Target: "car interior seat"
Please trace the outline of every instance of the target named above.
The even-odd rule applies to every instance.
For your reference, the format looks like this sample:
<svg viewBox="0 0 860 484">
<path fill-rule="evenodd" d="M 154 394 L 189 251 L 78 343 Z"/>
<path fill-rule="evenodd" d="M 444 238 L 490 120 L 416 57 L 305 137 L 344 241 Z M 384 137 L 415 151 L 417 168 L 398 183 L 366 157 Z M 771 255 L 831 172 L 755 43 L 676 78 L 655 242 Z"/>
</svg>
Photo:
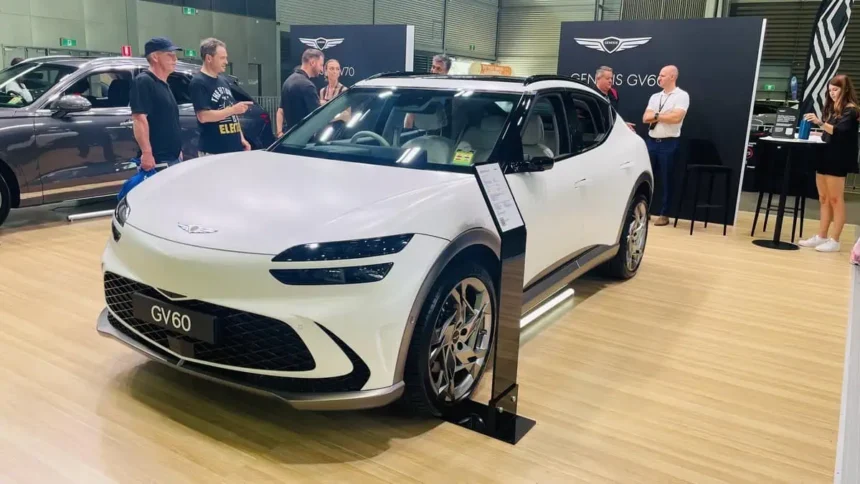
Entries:
<svg viewBox="0 0 860 484">
<path fill-rule="evenodd" d="M 505 122 L 505 118 L 501 116 L 490 116 L 482 118 L 477 126 L 471 126 L 467 128 L 457 146 L 457 150 L 472 151 L 474 154 L 472 159 L 474 163 L 480 163 L 486 161 L 491 154 Z"/>
<path fill-rule="evenodd" d="M 130 90 L 131 84 L 129 80 L 120 78 L 112 81 L 108 89 L 108 103 L 110 107 L 124 107 L 129 106 L 130 100 Z"/>
<path fill-rule="evenodd" d="M 536 114 L 530 117 L 522 134 L 522 142 L 524 158 L 527 160 L 535 157 L 544 156 L 552 158 L 554 155 L 551 149 L 544 144 L 544 127 L 542 118 Z"/>
<path fill-rule="evenodd" d="M 426 152 L 428 163 L 441 164 L 450 164 L 453 160 L 453 142 L 450 138 L 436 134 L 429 133 L 440 130 L 448 125 L 448 120 L 444 107 L 441 103 L 435 102 L 430 104 L 424 112 L 414 113 L 414 122 L 413 127 L 428 133 L 408 141 L 402 145 L 403 150 L 418 147 Z"/>
</svg>

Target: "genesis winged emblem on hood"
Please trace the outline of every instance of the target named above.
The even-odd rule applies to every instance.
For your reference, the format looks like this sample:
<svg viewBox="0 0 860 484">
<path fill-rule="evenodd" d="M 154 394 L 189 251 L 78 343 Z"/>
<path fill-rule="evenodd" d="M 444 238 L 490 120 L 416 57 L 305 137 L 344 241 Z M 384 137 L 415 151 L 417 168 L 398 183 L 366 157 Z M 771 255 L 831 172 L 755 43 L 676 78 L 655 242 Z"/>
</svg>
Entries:
<svg viewBox="0 0 860 484">
<path fill-rule="evenodd" d="M 217 229 L 199 226 L 200 225 L 190 225 L 186 224 L 178 223 L 178 227 L 187 232 L 191 234 L 209 234 L 217 232 Z"/>
</svg>

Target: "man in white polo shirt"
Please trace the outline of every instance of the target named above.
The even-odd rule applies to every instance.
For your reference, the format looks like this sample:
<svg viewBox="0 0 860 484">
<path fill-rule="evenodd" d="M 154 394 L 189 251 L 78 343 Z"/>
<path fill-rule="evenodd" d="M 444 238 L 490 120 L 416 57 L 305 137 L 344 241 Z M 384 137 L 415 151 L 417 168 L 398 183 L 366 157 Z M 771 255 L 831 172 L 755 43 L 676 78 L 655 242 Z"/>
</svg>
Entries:
<svg viewBox="0 0 860 484">
<path fill-rule="evenodd" d="M 643 116 L 643 122 L 649 125 L 649 130 L 646 142 L 655 176 L 662 187 L 661 206 L 655 226 L 664 226 L 670 223 L 667 215 L 672 193 L 673 167 L 674 161 L 679 145 L 682 124 L 690 104 L 689 94 L 676 85 L 679 72 L 676 67 L 671 65 L 663 67 L 658 76 L 658 84 L 664 90 L 651 96 L 646 110 Z"/>
</svg>

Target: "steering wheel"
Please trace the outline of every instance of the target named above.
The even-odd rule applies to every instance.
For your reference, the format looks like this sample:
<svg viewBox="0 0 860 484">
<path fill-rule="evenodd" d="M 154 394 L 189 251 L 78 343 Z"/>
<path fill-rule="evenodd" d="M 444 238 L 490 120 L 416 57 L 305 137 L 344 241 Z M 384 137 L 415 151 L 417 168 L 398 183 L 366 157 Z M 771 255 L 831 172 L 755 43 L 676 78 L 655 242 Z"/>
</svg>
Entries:
<svg viewBox="0 0 860 484">
<path fill-rule="evenodd" d="M 389 147 L 392 145 L 380 135 L 372 131 L 359 131 L 352 136 L 349 143 L 355 143 L 360 136 L 361 135 L 365 135 L 375 139 L 375 140 L 379 141 L 382 146 Z"/>
</svg>

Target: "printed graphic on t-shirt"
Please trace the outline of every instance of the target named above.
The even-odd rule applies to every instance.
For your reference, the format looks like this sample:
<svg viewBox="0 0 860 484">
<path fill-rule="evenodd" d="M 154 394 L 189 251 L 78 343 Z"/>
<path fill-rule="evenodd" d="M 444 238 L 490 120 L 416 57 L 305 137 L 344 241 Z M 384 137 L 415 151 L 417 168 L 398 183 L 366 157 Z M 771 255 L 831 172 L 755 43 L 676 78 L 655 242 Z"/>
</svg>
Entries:
<svg viewBox="0 0 860 484">
<path fill-rule="evenodd" d="M 229 88 L 222 86 L 218 86 L 213 92 L 211 99 L 212 105 L 214 110 L 220 110 L 234 105 L 235 101 Z M 219 122 L 218 130 L 220 135 L 234 135 L 240 132 L 240 124 L 237 116 L 233 115 Z"/>
<path fill-rule="evenodd" d="M 241 115 L 232 115 L 218 121 L 206 122 L 198 122 L 200 131 L 199 150 L 210 154 L 224 153 L 242 151 L 243 147 L 241 142 L 242 136 L 240 121 Z M 214 77 L 198 72 L 193 77 L 191 84 L 192 101 L 196 112 L 205 111 L 222 111 L 237 103 L 229 84 L 223 76 Z"/>
</svg>

